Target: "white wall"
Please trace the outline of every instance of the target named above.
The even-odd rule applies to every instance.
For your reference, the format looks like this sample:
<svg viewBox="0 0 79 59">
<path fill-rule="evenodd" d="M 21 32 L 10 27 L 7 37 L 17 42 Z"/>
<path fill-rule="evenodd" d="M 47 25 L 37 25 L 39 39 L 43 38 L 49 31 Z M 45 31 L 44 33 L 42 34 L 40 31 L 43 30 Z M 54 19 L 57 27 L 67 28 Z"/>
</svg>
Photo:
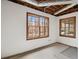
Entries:
<svg viewBox="0 0 79 59">
<path fill-rule="evenodd" d="M 78 32 L 78 16 L 77 12 L 72 13 L 61 16 L 57 17 L 58 19 L 58 38 L 57 42 L 63 43 L 71 46 L 77 47 L 78 45 L 78 34 L 77 36 Z M 72 17 L 75 16 L 76 16 L 76 38 L 72 38 L 64 37 L 59 36 L 59 20 L 65 18 Z"/>
<path fill-rule="evenodd" d="M 1 42 L 2 46 L 1 44 L 2 48 L 1 46 L 2 52 L 1 51 L 2 57 L 5 57 L 19 53 L 27 51 L 32 49 L 46 45 L 56 42 L 57 36 L 56 38 L 57 32 L 56 34 L 57 30 L 56 31 L 57 27 L 57 21 L 55 20 L 57 20 L 55 16 L 50 15 L 36 10 L 26 7 L 23 6 L 12 2 L 6 0 L 2 0 L 1 6 L 2 8 L 1 10 L 2 14 L 2 18 L 1 25 L 2 27 L 1 28 L 2 32 L 1 30 L 2 34 L 1 32 L 2 38 L 1 40 L 2 44 Z M 44 38 L 32 40 L 26 40 L 26 13 L 29 12 L 45 16 L 48 16 L 49 18 L 49 27 L 50 25 L 49 29 L 49 33 L 50 33 L 48 38 Z"/>
</svg>

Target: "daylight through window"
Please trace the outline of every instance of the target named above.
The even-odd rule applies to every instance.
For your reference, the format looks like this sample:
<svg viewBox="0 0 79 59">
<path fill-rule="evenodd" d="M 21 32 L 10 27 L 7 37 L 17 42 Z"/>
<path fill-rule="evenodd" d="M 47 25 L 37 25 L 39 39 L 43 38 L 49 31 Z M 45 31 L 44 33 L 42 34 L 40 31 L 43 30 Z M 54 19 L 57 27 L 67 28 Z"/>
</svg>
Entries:
<svg viewBox="0 0 79 59">
<path fill-rule="evenodd" d="M 49 18 L 47 17 L 42 16 L 30 13 L 27 13 L 27 38 L 30 39 L 43 38 L 50 36 L 49 35 Z"/>
<path fill-rule="evenodd" d="M 75 38 L 76 34 L 76 17 L 72 17 L 68 18 L 62 19 L 60 21 L 60 36 L 70 37 L 74 38 L 73 37 Z"/>
</svg>

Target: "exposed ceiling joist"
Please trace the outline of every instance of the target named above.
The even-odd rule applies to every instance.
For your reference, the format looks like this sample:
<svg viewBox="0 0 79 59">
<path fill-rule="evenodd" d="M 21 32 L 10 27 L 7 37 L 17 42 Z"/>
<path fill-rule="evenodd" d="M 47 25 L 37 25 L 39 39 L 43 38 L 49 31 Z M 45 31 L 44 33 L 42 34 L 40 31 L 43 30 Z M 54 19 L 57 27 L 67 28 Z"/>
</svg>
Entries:
<svg viewBox="0 0 79 59">
<path fill-rule="evenodd" d="M 72 1 L 68 0 L 64 1 L 60 1 L 50 2 L 38 3 L 34 0 L 20 0 L 26 2 L 27 2 L 38 7 L 42 7 L 54 5 L 59 5 L 66 4 L 70 4 L 75 3 L 75 2 L 71 0 Z"/>
<path fill-rule="evenodd" d="M 72 7 L 76 5 L 76 3 L 75 3 L 73 4 L 72 4 L 58 11 L 53 14 L 56 15 Z"/>
<path fill-rule="evenodd" d="M 74 2 L 70 1 L 63 1 L 61 2 L 55 2 L 45 3 L 41 3 L 37 6 L 41 7 L 44 6 L 48 6 L 59 5 L 68 4 L 72 4 Z"/>
<path fill-rule="evenodd" d="M 60 16 L 71 13 L 79 11 L 78 10 L 78 4 L 74 6 L 60 13 L 54 16 Z"/>
</svg>

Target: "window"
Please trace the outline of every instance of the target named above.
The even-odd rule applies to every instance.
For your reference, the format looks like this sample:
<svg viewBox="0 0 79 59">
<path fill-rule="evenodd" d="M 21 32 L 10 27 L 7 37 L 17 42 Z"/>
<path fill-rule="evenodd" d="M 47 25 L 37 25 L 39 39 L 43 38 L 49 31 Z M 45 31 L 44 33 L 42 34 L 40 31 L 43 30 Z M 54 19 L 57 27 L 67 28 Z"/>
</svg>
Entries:
<svg viewBox="0 0 79 59">
<path fill-rule="evenodd" d="M 49 18 L 47 17 L 42 16 L 30 13 L 27 13 L 27 39 L 33 39 L 40 38 L 44 38 L 49 36 Z"/>
<path fill-rule="evenodd" d="M 76 17 L 72 17 L 68 18 L 62 19 L 60 21 L 60 36 L 70 37 L 75 38 L 76 34 Z"/>
</svg>

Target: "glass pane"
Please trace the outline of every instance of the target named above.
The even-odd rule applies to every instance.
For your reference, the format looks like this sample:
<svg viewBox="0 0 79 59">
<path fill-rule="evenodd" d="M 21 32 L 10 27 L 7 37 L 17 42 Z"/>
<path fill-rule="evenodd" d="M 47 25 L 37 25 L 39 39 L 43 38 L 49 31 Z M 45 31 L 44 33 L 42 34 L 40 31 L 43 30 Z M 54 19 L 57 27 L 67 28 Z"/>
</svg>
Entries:
<svg viewBox="0 0 79 59">
<path fill-rule="evenodd" d="M 36 25 L 35 24 L 35 20 L 36 22 L 35 16 L 28 16 L 28 26 Z"/>
<path fill-rule="evenodd" d="M 35 38 L 39 36 L 39 27 L 33 27 L 33 31 L 32 29 L 33 33 L 33 37 Z"/>
<path fill-rule="evenodd" d="M 75 22 L 74 18 L 70 18 L 69 22 L 70 22 L 69 34 L 69 36 L 74 36 L 74 32 L 75 34 L 74 30 L 75 31 L 74 29 L 75 25 L 74 26 Z"/>
<path fill-rule="evenodd" d="M 32 21 L 31 20 L 31 16 L 28 16 L 28 22 Z"/>
<path fill-rule="evenodd" d="M 31 19 L 32 25 L 35 25 L 35 20 L 36 22 L 35 16 L 32 16 Z"/>
<path fill-rule="evenodd" d="M 61 27 L 65 27 L 66 21 L 65 20 L 61 20 Z"/>
<path fill-rule="evenodd" d="M 69 33 L 74 33 L 74 28 L 70 28 Z"/>
<path fill-rule="evenodd" d="M 32 34 L 28 34 L 28 39 L 32 39 L 33 37 L 33 35 Z"/>
<path fill-rule="evenodd" d="M 70 24 L 74 24 L 74 20 L 70 20 L 70 22 L 69 20 Z"/>
<path fill-rule="evenodd" d="M 65 20 L 61 20 L 61 30 L 60 28 L 61 32 L 60 34 L 63 35 L 65 35 Z"/>
<path fill-rule="evenodd" d="M 36 28 L 34 26 L 32 30 L 33 31 L 33 35 L 35 35 L 35 32 Z"/>
<path fill-rule="evenodd" d="M 65 24 L 65 28 L 66 26 L 68 29 L 69 25 L 70 24 Z"/>
<path fill-rule="evenodd" d="M 33 34 L 32 30 L 33 28 L 32 27 L 28 27 L 28 39 L 33 38 Z"/>
<path fill-rule="evenodd" d="M 38 37 L 39 35 L 39 27 L 36 27 L 35 32 L 35 37 Z"/>
<path fill-rule="evenodd" d="M 45 21 L 44 17 L 40 17 L 40 26 L 44 26 L 44 21 Z"/>
<path fill-rule="evenodd" d="M 69 36 L 74 36 L 74 34 L 69 34 Z"/>
<path fill-rule="evenodd" d="M 62 26 L 61 31 L 65 31 L 65 28 L 63 27 Z"/>
<path fill-rule="evenodd" d="M 39 19 L 40 18 L 36 17 L 36 24 L 35 22 L 36 26 L 39 26 Z"/>
<path fill-rule="evenodd" d="M 31 35 L 30 31 L 31 33 L 33 28 L 32 27 L 28 27 L 28 31 Z"/>
<path fill-rule="evenodd" d="M 65 35 L 68 36 L 69 32 L 69 28 L 65 28 Z"/>
<path fill-rule="evenodd" d="M 46 36 L 48 36 L 48 32 L 46 30 L 45 35 Z"/>
<path fill-rule="evenodd" d="M 42 32 L 40 32 L 40 37 L 44 37 L 44 33 Z"/>
<path fill-rule="evenodd" d="M 74 28 L 74 24 L 70 24 L 70 27 L 73 28 Z"/>
<path fill-rule="evenodd" d="M 65 32 L 63 31 L 62 30 L 61 35 L 65 35 Z"/>
<path fill-rule="evenodd" d="M 45 29 L 46 33 L 48 31 L 48 27 L 46 25 Z"/>
<path fill-rule="evenodd" d="M 44 26 L 40 26 L 40 37 L 44 37 Z"/>
<path fill-rule="evenodd" d="M 67 18 L 65 21 L 65 24 L 69 24 L 69 20 Z"/>
<path fill-rule="evenodd" d="M 61 23 L 61 27 L 65 27 L 65 23 Z"/>
<path fill-rule="evenodd" d="M 69 32 L 69 36 L 74 36 L 74 28 L 70 28 Z"/>
<path fill-rule="evenodd" d="M 48 26 L 48 18 L 45 18 L 45 26 Z"/>
<path fill-rule="evenodd" d="M 72 24 L 74 24 L 75 19 L 72 17 L 73 18 L 69 18 L 69 22 Z"/>
<path fill-rule="evenodd" d="M 65 27 L 62 27 L 61 30 L 61 35 L 65 35 Z"/>
<path fill-rule="evenodd" d="M 28 16 L 28 26 L 31 26 L 32 24 L 31 20 L 31 16 Z"/>
<path fill-rule="evenodd" d="M 40 32 L 44 32 L 44 26 L 40 26 Z"/>
<path fill-rule="evenodd" d="M 48 27 L 45 27 L 45 36 L 48 36 Z"/>
</svg>

